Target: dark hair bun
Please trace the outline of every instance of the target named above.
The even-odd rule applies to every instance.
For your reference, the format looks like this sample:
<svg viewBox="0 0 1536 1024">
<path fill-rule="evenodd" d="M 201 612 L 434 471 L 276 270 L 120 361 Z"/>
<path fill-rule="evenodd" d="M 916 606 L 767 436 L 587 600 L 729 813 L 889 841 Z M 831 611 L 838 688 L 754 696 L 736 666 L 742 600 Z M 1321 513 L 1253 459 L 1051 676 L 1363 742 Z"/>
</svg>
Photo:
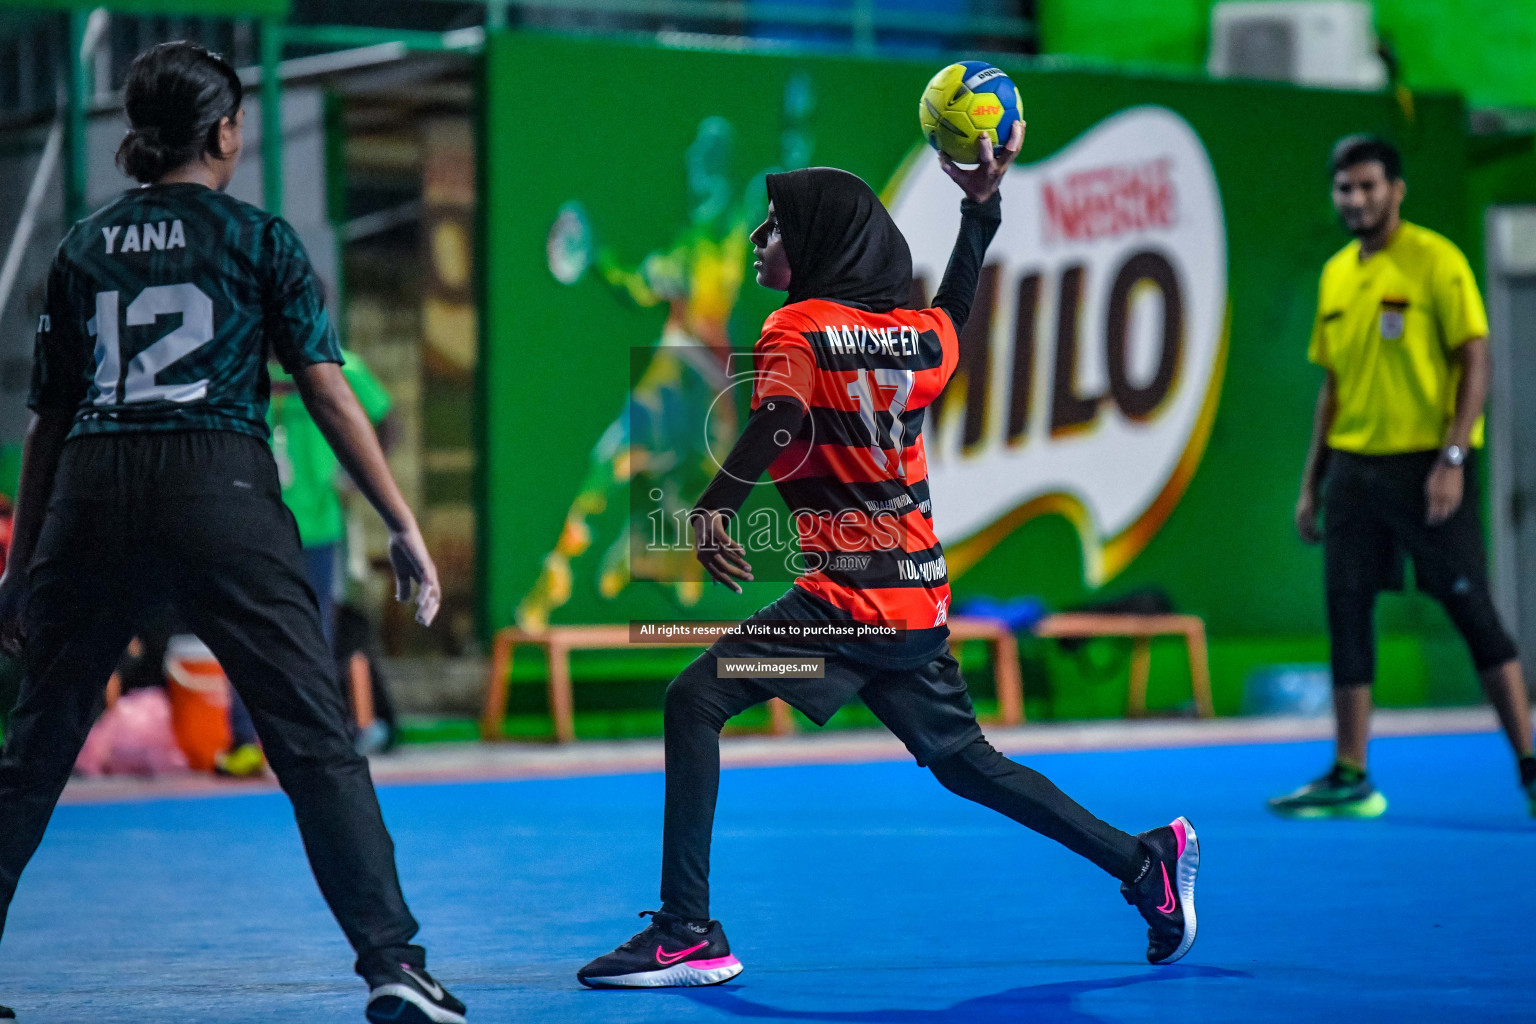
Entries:
<svg viewBox="0 0 1536 1024">
<path fill-rule="evenodd" d="M 140 182 L 152 182 L 163 176 L 169 170 L 186 162 L 185 147 L 167 145 L 156 127 L 128 130 L 116 154 L 117 165 L 126 173 Z"/>
<path fill-rule="evenodd" d="M 139 54 L 131 64 L 126 85 L 124 107 L 130 127 L 115 156 L 122 171 L 147 184 L 204 155 L 222 156 L 217 133 L 221 120 L 237 115 L 244 90 L 234 69 L 223 58 L 191 42 L 179 41 L 160 44 Z"/>
</svg>

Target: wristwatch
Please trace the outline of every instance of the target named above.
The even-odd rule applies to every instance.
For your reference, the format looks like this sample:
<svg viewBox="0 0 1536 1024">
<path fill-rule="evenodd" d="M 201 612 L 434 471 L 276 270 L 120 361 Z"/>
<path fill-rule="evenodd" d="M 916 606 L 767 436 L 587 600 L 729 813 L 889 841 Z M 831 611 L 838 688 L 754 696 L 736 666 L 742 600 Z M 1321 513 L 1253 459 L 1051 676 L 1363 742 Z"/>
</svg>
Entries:
<svg viewBox="0 0 1536 1024">
<path fill-rule="evenodd" d="M 1466 450 L 1459 446 L 1454 444 L 1449 444 L 1443 449 L 1441 455 L 1442 459 L 1449 465 L 1453 467 L 1461 467 L 1465 461 L 1466 455 Z"/>
</svg>

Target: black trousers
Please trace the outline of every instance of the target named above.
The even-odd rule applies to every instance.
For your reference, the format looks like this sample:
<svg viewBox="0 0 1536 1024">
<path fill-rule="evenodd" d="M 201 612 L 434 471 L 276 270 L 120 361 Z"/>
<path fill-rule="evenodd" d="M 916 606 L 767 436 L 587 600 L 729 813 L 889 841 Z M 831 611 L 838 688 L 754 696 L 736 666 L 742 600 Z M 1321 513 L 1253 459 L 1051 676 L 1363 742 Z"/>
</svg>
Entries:
<svg viewBox="0 0 1536 1024">
<path fill-rule="evenodd" d="M 826 655 L 826 680 L 801 680 L 798 690 L 822 681 L 833 688 L 856 676 L 864 702 L 952 792 L 995 810 L 1064 845 L 1120 879 L 1136 867 L 1138 839 L 1097 819 L 1042 775 L 1001 755 L 981 734 L 954 657 L 947 650 L 929 664 L 910 671 L 867 665 L 841 654 Z M 692 921 L 709 918 L 709 858 L 720 771 L 719 734 L 727 719 L 769 698 L 780 685 L 749 678 L 718 678 L 716 647 L 697 658 L 668 688 L 665 705 L 665 750 L 666 784 L 661 893 L 663 911 Z M 737 644 L 725 647 L 727 657 L 741 653 L 743 645 L 760 649 L 756 657 L 772 653 L 768 646 Z"/>
<path fill-rule="evenodd" d="M 359 974 L 380 957 L 424 964 L 424 952 L 408 943 L 419 928 L 401 896 L 391 838 L 385 828 L 366 761 L 348 739 L 346 701 L 320 628 L 315 597 L 306 581 L 295 522 L 283 504 L 271 451 L 258 439 L 227 431 L 89 436 L 67 442 L 29 579 L 24 679 L 0 758 L 0 929 L 24 867 L 35 852 L 90 727 L 101 709 L 106 681 L 130 637 L 138 611 L 168 600 L 216 656 L 248 706 L 270 763 L 291 802 L 310 863 L 322 893 L 357 954 Z"/>
<path fill-rule="evenodd" d="M 1517 658 L 1517 647 L 1505 629 L 1491 599 L 1479 505 L 1478 455 L 1470 451 L 1464 466 L 1464 497 L 1451 517 L 1437 526 L 1427 525 L 1425 483 L 1440 454 L 1434 451 L 1372 456 L 1330 450 L 1324 490 L 1324 559 L 1332 673 L 1335 686 L 1370 685 L 1375 677 L 1374 605 L 1379 592 L 1404 587 L 1404 556 L 1413 558 L 1416 588 L 1439 601 L 1466 642 L 1476 669 L 1481 673 Z"/>
</svg>

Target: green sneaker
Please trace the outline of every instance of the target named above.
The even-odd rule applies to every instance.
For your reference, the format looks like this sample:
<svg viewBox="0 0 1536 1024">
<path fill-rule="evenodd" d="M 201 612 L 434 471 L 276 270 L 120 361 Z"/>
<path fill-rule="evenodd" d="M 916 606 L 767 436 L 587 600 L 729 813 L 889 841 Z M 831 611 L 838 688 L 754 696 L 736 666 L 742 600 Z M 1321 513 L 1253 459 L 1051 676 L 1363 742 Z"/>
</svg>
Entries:
<svg viewBox="0 0 1536 1024">
<path fill-rule="evenodd" d="M 1289 818 L 1375 818 L 1383 814 L 1388 806 L 1386 798 L 1373 786 L 1367 775 L 1353 773 L 1336 764 L 1328 774 L 1288 794 L 1269 799 L 1267 806 L 1275 814 Z"/>
<path fill-rule="evenodd" d="M 216 754 L 214 769 L 218 775 L 235 778 L 251 778 L 260 775 L 266 766 L 265 758 L 260 747 L 255 744 L 244 744 L 229 751 Z"/>
</svg>

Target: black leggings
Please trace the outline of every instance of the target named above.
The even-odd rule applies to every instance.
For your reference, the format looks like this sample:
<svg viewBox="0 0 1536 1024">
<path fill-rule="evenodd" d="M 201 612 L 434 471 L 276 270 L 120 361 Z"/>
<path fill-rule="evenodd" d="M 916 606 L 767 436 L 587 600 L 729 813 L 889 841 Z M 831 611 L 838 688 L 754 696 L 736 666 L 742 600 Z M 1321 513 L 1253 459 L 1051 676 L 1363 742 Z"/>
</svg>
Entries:
<svg viewBox="0 0 1536 1024">
<path fill-rule="evenodd" d="M 716 656 L 706 652 L 668 687 L 665 704 L 666 789 L 661 894 L 663 910 L 682 918 L 701 921 L 709 918 L 709 857 L 720 770 L 719 735 L 727 719 L 770 698 L 770 692 L 753 679 L 716 679 Z M 948 790 L 988 807 L 1068 847 L 1117 878 L 1125 877 L 1138 853 L 1137 839 L 1095 818 L 1042 775 L 1001 755 L 980 735 L 958 751 L 933 760 L 929 768 Z"/>
<path fill-rule="evenodd" d="M 1333 679 L 1336 686 L 1371 686 L 1375 678 L 1374 610 L 1377 593 L 1364 589 L 1329 589 L 1326 596 Z M 1503 627 L 1485 582 L 1458 592 L 1433 592 L 1465 642 L 1477 672 L 1482 675 L 1513 660 L 1518 656 L 1515 644 Z"/>
</svg>

